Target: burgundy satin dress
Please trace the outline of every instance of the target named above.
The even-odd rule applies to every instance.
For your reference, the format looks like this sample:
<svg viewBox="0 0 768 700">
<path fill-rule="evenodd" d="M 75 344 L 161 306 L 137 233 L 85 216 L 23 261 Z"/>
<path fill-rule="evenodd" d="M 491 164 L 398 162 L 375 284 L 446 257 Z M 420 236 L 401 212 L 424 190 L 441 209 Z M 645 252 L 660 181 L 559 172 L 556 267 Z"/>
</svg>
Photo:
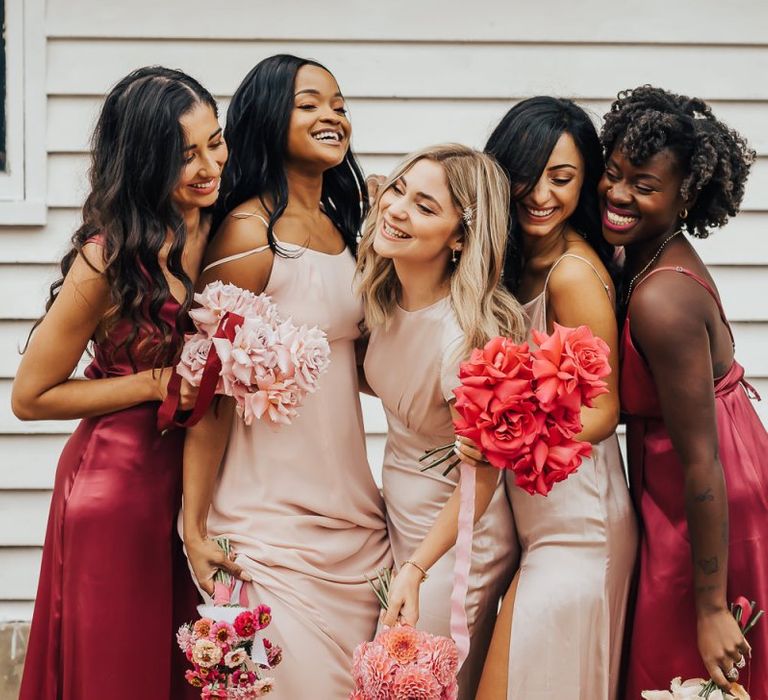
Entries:
<svg viewBox="0 0 768 700">
<path fill-rule="evenodd" d="M 642 690 L 667 688 L 676 675 L 685 678 L 708 677 L 698 651 L 691 554 L 685 510 L 683 469 L 664 424 L 652 374 L 632 341 L 628 316 L 622 333 L 621 398 L 623 411 L 628 415 L 627 438 L 631 492 L 642 522 L 638 591 L 631 634 L 626 700 L 638 700 Z M 758 607 L 768 608 L 768 435 L 750 401 L 751 387 L 744 381 L 744 370 L 735 360 L 727 373 L 714 382 L 720 459 L 725 477 L 729 508 L 728 601 L 740 595 L 758 602 Z M 768 698 L 768 623 L 764 619 L 751 631 L 748 640 L 752 647 L 752 659 L 741 673 L 740 681 L 755 699 Z M 718 297 L 706 281 L 684 268 L 661 267 L 648 274 L 643 283 L 661 270 L 682 273 L 707 289 L 718 305 L 723 323 L 728 324 Z"/>
<path fill-rule="evenodd" d="M 68 441 L 58 463 L 44 549 L 42 565 L 19 700 L 172 700 L 199 698 L 199 692 L 183 680 L 187 661 L 175 644 L 175 631 L 182 622 L 194 619 L 197 597 L 175 528 L 181 497 L 183 430 L 174 430 L 161 437 L 156 427 L 158 403 L 151 402 L 103 416 L 83 419 Z M 85 375 L 91 379 L 127 375 L 134 372 L 125 349 L 109 354 L 117 338 L 127 332 L 127 323 L 119 323 L 106 341 L 95 343 L 94 358 Z M 170 299 L 160 312 L 172 325 L 179 305 Z M 138 371 L 151 366 L 136 360 Z"/>
</svg>

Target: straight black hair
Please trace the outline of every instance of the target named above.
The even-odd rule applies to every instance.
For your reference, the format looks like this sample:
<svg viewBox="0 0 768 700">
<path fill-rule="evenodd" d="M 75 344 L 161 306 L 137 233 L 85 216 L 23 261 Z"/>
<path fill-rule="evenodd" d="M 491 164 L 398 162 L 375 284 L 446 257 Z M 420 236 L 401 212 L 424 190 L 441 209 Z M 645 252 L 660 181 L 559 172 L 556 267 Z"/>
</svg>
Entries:
<svg viewBox="0 0 768 700">
<path fill-rule="evenodd" d="M 269 214 L 267 241 L 274 254 L 285 255 L 274 235 L 274 227 L 288 204 L 288 186 L 285 171 L 285 162 L 289 125 L 294 103 L 294 85 L 297 72 L 304 65 L 314 65 L 330 73 L 321 63 L 287 54 L 279 54 L 264 59 L 249 72 L 235 92 L 227 112 L 225 136 L 229 149 L 229 160 L 223 171 L 220 195 L 214 219 L 214 229 L 235 208 L 250 198 L 258 197 Z M 342 163 L 324 172 L 321 201 L 326 213 L 340 232 L 350 251 L 356 253 L 358 235 L 368 208 L 367 197 L 363 197 L 364 177 L 350 147 Z"/>
<path fill-rule="evenodd" d="M 596 252 L 613 278 L 618 272 L 614 261 L 614 247 L 603 239 L 597 191 L 597 186 L 604 170 L 602 149 L 595 126 L 587 113 L 571 100 L 539 95 L 522 101 L 509 110 L 489 137 L 485 150 L 495 157 L 510 178 L 512 193 L 510 204 L 510 236 L 505 268 L 505 284 L 513 294 L 517 292 L 525 262 L 522 241 L 522 230 L 517 216 L 515 204 L 527 196 L 534 188 L 545 168 L 554 147 L 563 133 L 571 135 L 584 161 L 585 173 L 577 207 L 570 219 L 571 225 L 583 236 Z"/>
</svg>

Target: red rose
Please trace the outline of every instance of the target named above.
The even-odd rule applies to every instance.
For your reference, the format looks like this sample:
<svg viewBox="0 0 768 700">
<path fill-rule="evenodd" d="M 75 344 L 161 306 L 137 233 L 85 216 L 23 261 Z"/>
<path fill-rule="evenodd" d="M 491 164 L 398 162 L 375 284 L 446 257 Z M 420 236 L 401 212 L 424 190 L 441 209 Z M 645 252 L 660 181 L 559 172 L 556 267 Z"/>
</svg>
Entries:
<svg viewBox="0 0 768 700">
<path fill-rule="evenodd" d="M 479 432 L 479 446 L 485 457 L 492 465 L 500 469 L 509 468 L 513 461 L 538 438 L 543 429 L 546 416 L 536 405 L 533 401 L 525 400 L 517 402 L 510 399 L 503 409 L 495 412 L 493 416 L 494 420 L 492 424 Z"/>
</svg>

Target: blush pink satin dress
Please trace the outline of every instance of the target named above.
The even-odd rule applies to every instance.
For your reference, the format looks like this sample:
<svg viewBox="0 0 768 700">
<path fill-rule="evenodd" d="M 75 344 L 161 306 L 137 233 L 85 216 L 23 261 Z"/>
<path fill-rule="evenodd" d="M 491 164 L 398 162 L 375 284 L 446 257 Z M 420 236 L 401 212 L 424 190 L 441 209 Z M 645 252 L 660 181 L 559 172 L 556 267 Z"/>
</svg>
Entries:
<svg viewBox="0 0 768 700">
<path fill-rule="evenodd" d="M 174 642 L 178 625 L 195 618 L 198 599 L 174 525 L 181 502 L 183 431 L 177 430 L 161 435 L 156 426 L 159 402 L 148 402 L 124 410 L 82 420 L 65 445 L 57 467 L 39 581 L 19 700 L 133 700 L 138 697 L 154 700 L 199 699 L 199 692 L 184 681 L 184 671 L 190 666 Z M 90 379 L 125 376 L 153 366 L 135 352 L 144 335 L 142 330 L 133 345 L 134 367 L 125 347 L 115 347 L 132 330 L 129 321 L 119 321 L 106 338 L 93 342 L 93 360 L 84 373 Z M 175 299 L 169 299 L 160 311 L 164 320 L 173 326 L 179 307 Z"/>
<path fill-rule="evenodd" d="M 391 563 L 382 498 L 374 482 L 367 459 L 354 345 L 363 313 L 361 301 L 353 292 L 354 260 L 348 249 L 334 256 L 280 242 L 294 257 L 274 256 L 271 274 L 265 292 L 272 297 L 282 315 L 298 324 L 319 325 L 327 334 L 331 349 L 329 369 L 321 376 L 316 393 L 308 395 L 292 424 L 276 428 L 260 420 L 247 427 L 237 416 L 234 420 L 208 518 L 208 535 L 229 538 L 238 555 L 237 560 L 254 580 L 245 586 L 251 604 L 271 605 L 274 618 L 267 635 L 284 648 L 283 661 L 275 670 L 276 688 L 269 696 L 275 700 L 319 699 L 346 700 L 352 689 L 351 658 L 356 645 L 374 636 L 380 610 L 377 599 L 365 578 Z M 270 254 L 264 247 L 239 255 Z"/>
<path fill-rule="evenodd" d="M 455 439 L 449 404 L 454 399 L 452 391 L 458 384 L 458 368 L 463 337 L 447 297 L 428 307 L 411 313 L 397 307 L 389 326 L 372 329 L 364 366 L 366 379 L 383 404 L 388 422 L 388 432 L 383 465 L 383 487 L 392 551 L 397 566 L 408 559 L 429 531 L 442 508 L 457 486 L 458 469 L 442 477 L 443 465 L 422 473 L 419 459 L 426 449 L 449 443 Z M 477 522 L 474 531 L 471 570 L 466 604 L 471 640 L 470 654 L 459 676 L 459 697 L 463 700 L 474 699 L 493 628 L 501 596 L 507 589 L 517 564 L 518 549 L 513 518 L 504 491 L 503 478 L 500 472 L 498 487 L 485 514 Z M 434 634 L 450 636 L 450 597 L 453 580 L 454 554 L 451 550 L 430 569 L 429 577 L 421 586 L 419 628 Z"/>
<path fill-rule="evenodd" d="M 568 479 L 555 485 L 547 497 L 529 494 L 515 485 L 513 476 L 507 475 L 507 487 L 521 546 L 519 578 L 514 607 L 509 655 L 508 700 L 613 700 L 617 697 L 627 602 L 637 548 L 636 518 L 631 503 L 616 434 L 593 446 L 593 452 Z M 547 283 L 554 268 L 569 257 L 590 266 L 599 279 L 600 275 L 586 258 L 567 253 L 552 265 L 543 292 L 525 305 L 531 328 L 547 332 Z"/>
<path fill-rule="evenodd" d="M 641 552 L 638 591 L 632 627 L 626 700 L 636 700 L 642 690 L 667 688 L 673 677 L 707 677 L 698 650 L 691 553 L 684 502 L 684 471 L 666 429 L 652 374 L 632 340 L 629 317 L 622 332 L 621 404 L 627 415 L 627 434 L 631 490 L 642 521 Z M 714 382 L 719 454 L 726 482 L 729 511 L 728 599 L 743 596 L 758 603 L 758 609 L 768 607 L 768 435 L 750 401 L 751 387 L 744 381 L 744 370 L 735 360 L 727 373 Z M 751 631 L 748 640 L 752 647 L 752 659 L 741 673 L 740 681 L 755 700 L 768 697 L 768 625 L 764 619 Z M 718 306 L 722 321 L 730 329 L 717 294 L 703 278 L 683 268 L 659 267 L 644 278 L 641 285 L 660 272 L 682 273 L 705 288 Z"/>
</svg>

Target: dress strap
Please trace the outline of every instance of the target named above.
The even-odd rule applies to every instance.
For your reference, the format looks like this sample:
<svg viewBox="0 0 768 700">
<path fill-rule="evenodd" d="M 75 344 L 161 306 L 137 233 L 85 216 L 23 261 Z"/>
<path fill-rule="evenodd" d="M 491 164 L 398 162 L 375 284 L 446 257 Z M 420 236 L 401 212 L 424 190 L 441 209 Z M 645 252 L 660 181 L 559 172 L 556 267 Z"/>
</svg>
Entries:
<svg viewBox="0 0 768 700">
<path fill-rule="evenodd" d="M 732 330 L 721 303 L 720 299 L 708 282 L 696 273 L 680 266 L 661 266 L 653 270 L 649 273 L 636 285 L 635 289 L 645 282 L 656 273 L 668 271 L 682 273 L 696 282 L 708 292 L 716 304 L 722 321 L 727 328 L 733 345 L 735 348 L 735 342 Z"/>
<path fill-rule="evenodd" d="M 266 250 L 270 248 L 269 243 L 256 248 L 224 257 L 209 264 L 201 272 L 205 272 L 213 268 L 223 264 L 235 261 Z M 244 219 L 254 217 L 258 218 L 268 229 L 269 224 L 261 215 L 255 212 L 231 214 L 233 218 Z"/>
<path fill-rule="evenodd" d="M 547 298 L 547 288 L 550 277 L 555 269 L 563 259 L 568 257 L 576 259 L 584 263 L 590 267 L 598 279 L 608 295 L 609 301 L 614 302 L 611 298 L 610 287 L 603 279 L 593 263 L 587 259 L 574 253 L 565 253 L 555 260 L 549 270 L 545 279 L 544 287 L 542 293 L 543 303 L 544 323 L 547 324 L 547 312 L 546 308 Z"/>
</svg>

